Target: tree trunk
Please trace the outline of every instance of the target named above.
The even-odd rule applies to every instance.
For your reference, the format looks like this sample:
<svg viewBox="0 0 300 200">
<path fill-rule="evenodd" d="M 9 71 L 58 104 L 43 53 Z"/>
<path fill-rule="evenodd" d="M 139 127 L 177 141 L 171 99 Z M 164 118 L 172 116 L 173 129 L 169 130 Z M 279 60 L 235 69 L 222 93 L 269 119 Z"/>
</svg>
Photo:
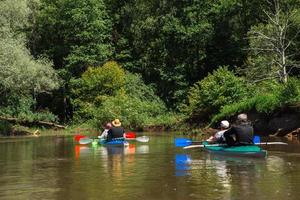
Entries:
<svg viewBox="0 0 300 200">
<path fill-rule="evenodd" d="M 0 116 L 0 120 L 8 121 L 8 122 L 20 124 L 27 126 L 32 126 L 36 125 L 40 126 L 44 126 L 52 128 L 65 129 L 65 126 L 53 123 L 54 122 L 37 121 L 31 121 L 33 122 L 26 120 L 21 120 L 17 118 L 4 117 Z"/>
<path fill-rule="evenodd" d="M 286 68 L 286 61 L 285 54 L 283 51 L 282 60 L 283 64 L 282 62 L 283 68 L 283 79 L 284 83 L 287 83 L 288 77 L 287 71 Z"/>
</svg>

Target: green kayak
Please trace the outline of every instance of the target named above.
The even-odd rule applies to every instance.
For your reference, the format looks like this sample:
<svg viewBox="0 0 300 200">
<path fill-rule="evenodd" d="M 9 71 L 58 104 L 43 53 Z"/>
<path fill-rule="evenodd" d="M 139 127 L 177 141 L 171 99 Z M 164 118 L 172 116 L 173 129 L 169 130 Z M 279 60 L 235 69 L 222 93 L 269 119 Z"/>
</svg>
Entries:
<svg viewBox="0 0 300 200">
<path fill-rule="evenodd" d="M 234 146 L 229 146 L 220 144 L 219 146 L 217 145 L 211 145 L 206 142 L 203 143 L 203 144 L 206 151 L 220 155 L 236 156 L 257 157 L 266 157 L 267 153 L 268 152 L 262 149 L 258 146 L 254 145 Z"/>
</svg>

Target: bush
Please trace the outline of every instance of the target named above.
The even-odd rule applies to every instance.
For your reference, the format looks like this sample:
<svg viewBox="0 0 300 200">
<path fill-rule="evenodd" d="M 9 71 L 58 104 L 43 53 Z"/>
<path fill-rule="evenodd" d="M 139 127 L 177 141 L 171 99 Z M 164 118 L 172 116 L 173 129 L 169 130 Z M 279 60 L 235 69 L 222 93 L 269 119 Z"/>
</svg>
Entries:
<svg viewBox="0 0 300 200">
<path fill-rule="evenodd" d="M 108 62 L 103 67 L 95 68 L 90 68 L 84 73 L 80 79 L 73 79 L 71 83 L 73 98 L 73 102 L 75 109 L 75 120 L 79 122 L 86 121 L 92 121 L 95 126 L 99 128 L 108 121 L 118 118 L 122 121 L 123 126 L 131 128 L 141 128 L 148 125 L 162 122 L 162 118 L 164 118 L 164 122 L 171 124 L 172 119 L 167 119 L 166 115 L 167 111 L 165 104 L 155 93 L 154 89 L 144 83 L 140 75 L 125 72 L 116 62 Z"/>
<path fill-rule="evenodd" d="M 248 99 L 245 99 L 242 101 L 227 105 L 224 106 L 218 114 L 213 117 L 210 124 L 213 124 L 224 119 L 229 118 L 239 113 L 246 112 L 251 110 L 255 110 L 262 113 L 271 113 L 272 111 L 280 106 L 280 103 L 275 95 L 269 94 L 265 94 L 267 95 L 258 95 Z"/>
<path fill-rule="evenodd" d="M 77 79 L 73 79 L 70 81 L 71 93 L 73 101 L 72 101 L 74 108 L 75 113 L 74 114 L 75 121 L 87 120 L 93 118 L 93 113 L 97 106 L 101 106 L 101 105 L 109 96 L 114 96 L 120 92 L 124 88 L 125 80 L 125 72 L 115 61 L 111 61 L 106 63 L 101 67 L 92 67 L 88 68 L 86 72 L 83 73 L 81 78 Z"/>
<path fill-rule="evenodd" d="M 6 136 L 10 134 L 12 130 L 12 126 L 9 122 L 3 121 L 0 120 L 0 133 L 1 135 L 5 135 Z"/>
<path fill-rule="evenodd" d="M 0 106 L 0 115 L 5 116 L 14 117 L 22 120 L 26 120 L 31 122 L 34 121 L 47 121 L 56 122 L 57 120 L 57 116 L 56 116 L 47 110 L 37 111 L 34 110 L 34 109 L 36 102 L 32 97 L 26 96 L 21 96 L 13 95 L 13 94 L 6 98 L 5 105 Z"/>
<path fill-rule="evenodd" d="M 211 121 L 211 124 L 215 123 L 223 119 L 228 118 L 239 113 L 254 110 L 260 113 L 264 113 L 269 114 L 275 110 L 287 104 L 294 103 L 300 101 L 300 81 L 295 78 L 290 78 L 286 84 L 282 84 L 275 81 L 266 81 L 262 82 L 255 86 L 255 92 L 252 93 L 253 97 L 225 106 L 221 109 L 220 113 L 214 116 Z"/>
<path fill-rule="evenodd" d="M 289 78 L 287 83 L 285 84 L 283 88 L 280 92 L 278 97 L 280 102 L 283 104 L 293 103 L 298 102 L 300 101 L 300 80 L 296 78 L 292 77 L 290 78 Z"/>
<path fill-rule="evenodd" d="M 94 113 L 95 119 L 95 123 L 99 128 L 99 125 L 103 124 L 116 118 L 120 119 L 125 127 L 136 128 L 141 128 L 149 124 L 146 123 L 152 119 L 162 115 L 166 113 L 166 108 L 162 102 L 154 101 L 146 101 L 135 97 L 131 97 L 120 93 L 120 95 L 112 97 L 107 98 L 107 99 L 101 106 L 96 109 Z"/>
<path fill-rule="evenodd" d="M 125 81 L 125 71 L 115 62 L 111 61 L 106 63 L 101 67 L 89 67 L 86 72 L 82 74 L 81 78 L 77 79 L 72 79 L 70 82 L 71 92 L 73 97 L 84 100 L 86 102 L 93 103 L 95 99 L 99 96 L 112 96 L 116 94 L 124 85 Z"/>
<path fill-rule="evenodd" d="M 162 104 L 162 102 L 159 97 L 155 94 L 155 92 L 154 88 L 148 85 L 146 85 L 142 79 L 141 75 L 127 72 L 125 78 L 125 88 L 124 88 L 127 95 L 130 96 L 138 98 L 142 100 L 149 101 L 161 101 Z"/>
<path fill-rule="evenodd" d="M 219 112 L 223 106 L 237 102 L 245 98 L 247 94 L 246 85 L 242 79 L 237 77 L 230 71 L 226 67 L 222 67 L 210 74 L 205 78 L 197 83 L 190 89 L 188 97 L 188 105 L 184 109 L 185 112 L 187 112 L 188 116 L 192 117 L 195 115 L 199 115 L 208 119 L 208 117 L 215 113 Z"/>
</svg>

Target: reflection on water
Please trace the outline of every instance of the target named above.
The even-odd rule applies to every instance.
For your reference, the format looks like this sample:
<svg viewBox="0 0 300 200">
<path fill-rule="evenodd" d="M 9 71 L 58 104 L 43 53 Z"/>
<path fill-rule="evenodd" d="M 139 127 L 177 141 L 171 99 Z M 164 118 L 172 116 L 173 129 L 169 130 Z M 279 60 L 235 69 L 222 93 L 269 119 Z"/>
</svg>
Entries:
<svg viewBox="0 0 300 200">
<path fill-rule="evenodd" d="M 91 145 L 77 145 L 71 137 L 54 137 L 22 138 L 0 143 L 0 199 L 102 199 L 106 200 L 111 199 L 150 199 L 183 200 L 198 199 L 270 199 L 275 200 L 280 199 L 297 199 L 300 194 L 299 188 L 300 178 L 300 150 L 299 145 L 284 147 L 280 146 L 268 147 L 268 157 L 264 159 L 234 158 L 230 157 L 213 155 L 198 149 L 185 150 L 174 147 L 172 136 L 164 135 L 160 136 L 152 136 L 149 143 L 130 142 L 129 146 L 123 147 Z"/>
<path fill-rule="evenodd" d="M 185 176 L 189 174 L 191 159 L 189 155 L 185 154 L 176 154 L 175 157 L 175 170 L 176 168 L 175 175 L 178 176 Z"/>
<path fill-rule="evenodd" d="M 110 179 L 118 180 L 119 181 L 123 179 L 124 173 L 127 173 L 130 168 L 134 167 L 135 161 L 135 154 L 147 154 L 149 151 L 149 145 L 143 144 L 142 145 L 134 143 L 130 143 L 130 144 L 126 146 L 120 145 L 109 145 L 105 146 L 99 145 L 81 145 L 77 144 L 74 146 L 75 156 L 76 160 L 80 160 L 80 158 L 91 157 L 91 155 L 96 156 L 101 159 L 101 166 L 102 172 L 108 175 Z"/>
</svg>

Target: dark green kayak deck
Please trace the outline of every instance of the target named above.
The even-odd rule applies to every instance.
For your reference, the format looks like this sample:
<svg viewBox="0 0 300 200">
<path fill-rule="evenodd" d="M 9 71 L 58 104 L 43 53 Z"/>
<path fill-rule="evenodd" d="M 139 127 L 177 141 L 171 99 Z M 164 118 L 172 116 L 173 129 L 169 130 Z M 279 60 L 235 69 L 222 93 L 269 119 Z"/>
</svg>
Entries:
<svg viewBox="0 0 300 200">
<path fill-rule="evenodd" d="M 209 145 L 204 143 L 203 145 L 205 145 L 204 149 L 209 152 L 223 155 L 234 156 L 238 156 L 257 157 L 266 157 L 267 153 L 267 151 L 263 150 L 258 146 L 254 145 L 238 146 L 225 146 L 227 145 L 221 146 L 215 146 Z"/>
</svg>

